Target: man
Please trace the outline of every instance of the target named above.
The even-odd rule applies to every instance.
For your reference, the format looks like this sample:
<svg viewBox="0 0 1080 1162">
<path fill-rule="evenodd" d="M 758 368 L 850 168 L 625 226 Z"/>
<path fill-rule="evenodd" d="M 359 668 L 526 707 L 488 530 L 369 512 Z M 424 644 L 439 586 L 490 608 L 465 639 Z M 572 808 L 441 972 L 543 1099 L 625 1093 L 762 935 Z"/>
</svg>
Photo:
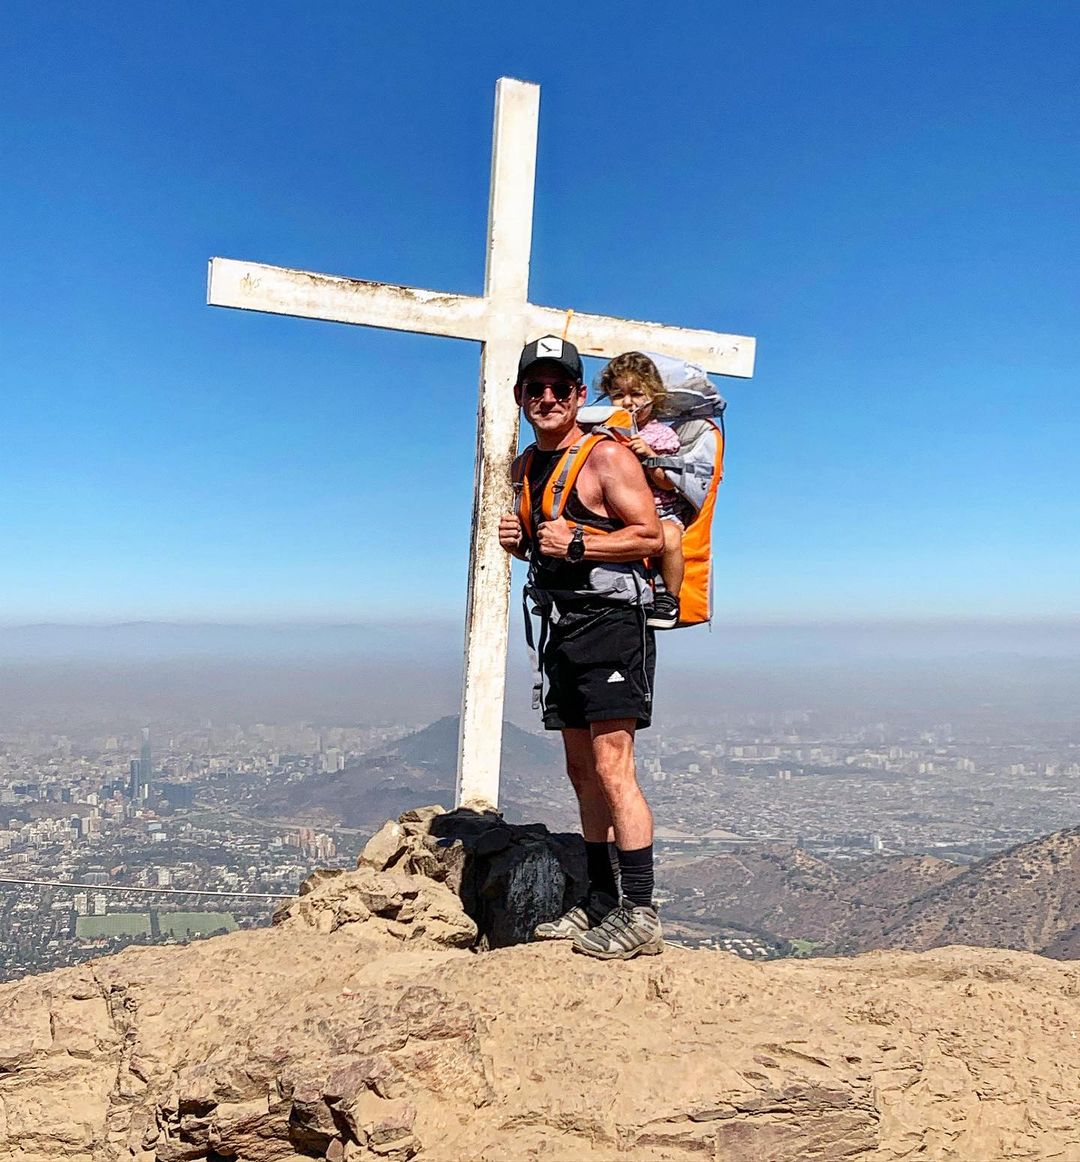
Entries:
<svg viewBox="0 0 1080 1162">
<path fill-rule="evenodd" d="M 570 939 L 575 951 L 609 960 L 662 952 L 661 927 L 653 903 L 653 825 L 651 812 L 637 783 L 634 756 L 635 729 L 649 726 L 655 665 L 654 631 L 645 624 L 652 593 L 642 559 L 662 551 L 663 536 L 649 487 L 635 454 L 611 438 L 585 436 L 576 419 L 586 394 L 580 357 L 572 343 L 547 335 L 524 347 L 514 394 L 535 434 L 536 443 L 514 462 L 518 511 L 500 518 L 500 543 L 505 550 L 530 563 L 529 594 L 542 615 L 541 664 L 548 686 L 543 706 L 545 728 L 562 732 L 568 776 L 577 795 L 588 860 L 589 889 L 585 898 L 559 919 L 536 928 L 537 939 Z M 621 898 L 609 847 L 612 837 L 616 846 Z"/>
</svg>

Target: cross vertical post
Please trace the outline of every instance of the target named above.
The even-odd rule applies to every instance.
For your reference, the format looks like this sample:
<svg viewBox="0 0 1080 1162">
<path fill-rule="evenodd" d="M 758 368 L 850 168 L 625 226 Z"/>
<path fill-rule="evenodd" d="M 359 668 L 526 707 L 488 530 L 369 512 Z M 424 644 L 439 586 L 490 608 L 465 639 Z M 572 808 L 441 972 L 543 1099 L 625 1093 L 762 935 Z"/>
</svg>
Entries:
<svg viewBox="0 0 1080 1162">
<path fill-rule="evenodd" d="M 499 515 L 513 510 L 509 468 L 517 447 L 519 414 L 512 390 L 525 335 L 539 109 L 539 86 L 502 78 L 497 83 L 493 139 L 484 296 L 490 302 L 489 331 L 482 349 L 472 525 L 456 795 L 457 804 L 496 806 L 498 798 L 510 596 L 510 559 L 497 542 Z"/>
</svg>

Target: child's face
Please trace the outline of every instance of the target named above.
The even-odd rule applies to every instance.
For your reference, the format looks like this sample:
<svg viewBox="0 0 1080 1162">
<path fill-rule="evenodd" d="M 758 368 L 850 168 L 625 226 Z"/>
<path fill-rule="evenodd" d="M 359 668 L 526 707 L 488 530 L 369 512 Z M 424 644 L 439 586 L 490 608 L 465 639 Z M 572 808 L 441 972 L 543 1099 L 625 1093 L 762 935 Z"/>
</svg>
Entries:
<svg viewBox="0 0 1080 1162">
<path fill-rule="evenodd" d="M 652 399 L 643 387 L 633 381 L 623 380 L 615 383 L 609 391 L 609 398 L 615 405 L 631 411 L 639 421 L 650 415 L 652 408 Z"/>
</svg>

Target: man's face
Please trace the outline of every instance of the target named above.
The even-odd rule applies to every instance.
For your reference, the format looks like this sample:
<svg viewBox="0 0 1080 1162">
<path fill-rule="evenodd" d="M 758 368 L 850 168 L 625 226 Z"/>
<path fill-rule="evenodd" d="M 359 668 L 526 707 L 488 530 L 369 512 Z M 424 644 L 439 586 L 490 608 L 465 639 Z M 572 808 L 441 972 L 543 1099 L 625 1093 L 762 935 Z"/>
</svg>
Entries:
<svg viewBox="0 0 1080 1162">
<path fill-rule="evenodd" d="M 554 433 L 570 429 L 576 421 L 577 412 L 586 395 L 586 387 L 578 384 L 566 369 L 553 361 L 543 360 L 530 366 L 515 389 L 515 396 L 524 410 L 526 418 L 536 432 Z"/>
</svg>

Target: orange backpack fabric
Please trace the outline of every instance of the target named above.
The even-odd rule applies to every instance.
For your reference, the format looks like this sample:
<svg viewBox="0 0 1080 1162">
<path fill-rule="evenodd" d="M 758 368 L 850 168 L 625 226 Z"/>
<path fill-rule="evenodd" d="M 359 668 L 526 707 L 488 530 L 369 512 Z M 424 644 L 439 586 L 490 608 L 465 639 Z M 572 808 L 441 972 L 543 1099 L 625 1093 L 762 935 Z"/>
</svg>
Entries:
<svg viewBox="0 0 1080 1162">
<path fill-rule="evenodd" d="M 687 526 L 683 538 L 683 550 L 685 562 L 685 573 L 680 595 L 680 627 L 711 622 L 713 610 L 712 546 L 711 542 L 712 522 L 717 493 L 723 475 L 724 437 L 722 428 L 711 419 L 707 423 L 716 431 L 716 447 L 714 455 L 714 469 L 702 506 Z"/>
</svg>

